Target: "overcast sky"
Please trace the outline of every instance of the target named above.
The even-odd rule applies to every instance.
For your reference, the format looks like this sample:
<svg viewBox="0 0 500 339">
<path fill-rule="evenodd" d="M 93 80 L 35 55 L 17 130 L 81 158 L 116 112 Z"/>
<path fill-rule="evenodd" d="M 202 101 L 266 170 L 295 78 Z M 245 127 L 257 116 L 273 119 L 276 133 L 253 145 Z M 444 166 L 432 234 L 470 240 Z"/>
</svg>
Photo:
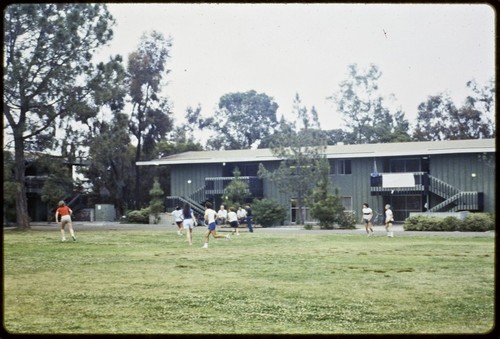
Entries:
<svg viewBox="0 0 500 339">
<path fill-rule="evenodd" d="M 342 117 L 336 111 L 334 104 L 326 98 L 338 91 L 340 82 L 346 79 L 348 65 L 356 63 L 363 69 L 373 62 L 383 72 L 379 82 L 381 92 L 388 97 L 392 93 L 396 99 L 395 105 L 400 106 L 411 123 L 415 122 L 418 104 L 426 100 L 428 96 L 447 92 L 459 106 L 467 94 L 466 82 L 473 79 L 482 84 L 495 76 L 494 9 L 486 5 L 388 4 L 371 5 L 353 4 L 145 4 L 107 4 L 116 21 L 113 41 L 99 53 L 103 58 L 118 54 L 126 58 L 128 54 L 136 50 L 142 34 L 154 30 L 172 38 L 173 45 L 167 67 L 171 70 L 165 92 L 172 102 L 176 121 L 180 124 L 188 106 L 196 107 L 199 103 L 205 116 L 213 113 L 221 96 L 228 93 L 252 90 L 272 96 L 279 106 L 278 116 L 292 117 L 292 103 L 296 92 L 300 95 L 304 106 L 317 108 L 323 130 L 342 127 Z"/>
</svg>

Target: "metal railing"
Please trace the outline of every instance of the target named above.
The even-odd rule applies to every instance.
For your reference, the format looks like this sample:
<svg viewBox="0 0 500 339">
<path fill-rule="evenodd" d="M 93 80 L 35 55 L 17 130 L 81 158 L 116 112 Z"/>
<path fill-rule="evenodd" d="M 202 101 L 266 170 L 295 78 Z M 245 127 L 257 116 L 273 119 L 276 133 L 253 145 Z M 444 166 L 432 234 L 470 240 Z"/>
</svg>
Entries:
<svg viewBox="0 0 500 339">
<path fill-rule="evenodd" d="M 468 191 L 466 192 L 460 192 L 456 194 L 437 205 L 428 210 L 431 212 L 435 212 L 448 211 L 453 212 L 465 210 L 470 210 L 475 211 L 482 210 L 482 194 L 479 192 Z"/>
<path fill-rule="evenodd" d="M 205 179 L 205 195 L 219 195 L 223 194 L 225 189 L 236 177 L 209 177 Z M 248 185 L 248 193 L 251 193 L 254 197 L 258 197 L 262 196 L 263 190 L 262 180 L 258 177 L 254 176 L 242 176 L 238 178 L 238 179 L 244 182 Z"/>
<path fill-rule="evenodd" d="M 429 189 L 431 192 L 436 194 L 446 199 L 448 199 L 460 193 L 461 192 L 460 190 L 445 182 L 431 175 L 429 175 L 430 182 Z"/>
</svg>

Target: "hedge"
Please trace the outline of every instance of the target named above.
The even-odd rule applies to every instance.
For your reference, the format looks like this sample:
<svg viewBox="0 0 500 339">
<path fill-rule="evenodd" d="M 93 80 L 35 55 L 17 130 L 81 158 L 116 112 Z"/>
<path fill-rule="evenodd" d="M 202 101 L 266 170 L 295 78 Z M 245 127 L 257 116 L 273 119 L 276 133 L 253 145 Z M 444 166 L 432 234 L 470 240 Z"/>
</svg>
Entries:
<svg viewBox="0 0 500 339">
<path fill-rule="evenodd" d="M 463 220 L 451 216 L 444 218 L 440 218 L 421 215 L 413 216 L 406 219 L 403 226 L 405 231 L 450 231 L 473 232 L 483 232 L 493 230 L 495 229 L 494 214 L 484 213 L 471 213 Z"/>
</svg>

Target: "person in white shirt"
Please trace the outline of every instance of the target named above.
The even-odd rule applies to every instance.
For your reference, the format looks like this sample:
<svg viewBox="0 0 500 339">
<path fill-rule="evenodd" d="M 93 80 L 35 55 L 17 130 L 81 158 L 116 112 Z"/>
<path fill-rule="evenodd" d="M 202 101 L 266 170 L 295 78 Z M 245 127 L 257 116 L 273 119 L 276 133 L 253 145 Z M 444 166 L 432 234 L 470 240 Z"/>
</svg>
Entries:
<svg viewBox="0 0 500 339">
<path fill-rule="evenodd" d="M 236 233 L 236 235 L 240 236 L 239 229 L 239 224 L 236 212 L 234 207 L 230 207 L 229 209 L 228 216 L 228 221 L 230 225 L 233 229 L 232 234 Z"/>
<path fill-rule="evenodd" d="M 208 223 L 208 229 L 204 237 L 205 242 L 203 248 L 208 248 L 208 245 L 210 233 L 214 238 L 223 238 L 230 239 L 229 235 L 224 236 L 220 235 L 217 235 L 216 230 L 216 224 L 215 220 L 217 213 L 212 209 L 212 205 L 210 202 L 206 202 L 205 207 L 205 211 L 204 218 Z"/>
<path fill-rule="evenodd" d="M 171 213 L 166 212 L 166 214 L 171 215 L 175 217 L 175 223 L 177 224 L 178 228 L 177 234 L 180 236 L 183 235 L 183 212 L 180 206 L 176 206 L 176 209 Z"/>
<path fill-rule="evenodd" d="M 367 235 L 369 236 L 373 235 L 374 232 L 372 227 L 372 223 L 371 221 L 373 217 L 373 212 L 372 210 L 367 203 L 364 203 L 363 206 L 362 211 L 363 217 L 363 221 Z"/>
<path fill-rule="evenodd" d="M 187 240 L 190 246 L 191 244 L 192 246 L 192 235 L 193 229 L 197 222 L 193 211 L 188 203 L 186 203 L 183 208 L 183 227 L 186 231 Z"/>
<path fill-rule="evenodd" d="M 237 217 L 240 224 L 242 223 L 246 223 L 246 221 L 247 211 L 243 208 L 240 206 L 238 209 L 237 213 Z"/>
<path fill-rule="evenodd" d="M 392 227 L 394 219 L 393 217 L 393 213 L 389 204 L 388 204 L 386 205 L 385 206 L 385 227 L 387 232 L 387 236 L 389 237 L 393 237 L 393 234 Z"/>
<path fill-rule="evenodd" d="M 221 205 L 219 210 L 217 213 L 217 223 L 222 225 L 226 224 L 226 221 L 228 217 L 228 212 L 225 208 L 224 205 Z"/>
</svg>

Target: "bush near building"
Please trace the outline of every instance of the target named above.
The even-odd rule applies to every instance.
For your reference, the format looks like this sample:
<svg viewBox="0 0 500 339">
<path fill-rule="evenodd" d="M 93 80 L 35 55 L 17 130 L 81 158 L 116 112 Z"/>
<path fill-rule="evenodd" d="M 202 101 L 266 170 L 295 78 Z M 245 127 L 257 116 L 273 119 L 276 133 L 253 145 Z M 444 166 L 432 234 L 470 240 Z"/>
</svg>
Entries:
<svg viewBox="0 0 500 339">
<path fill-rule="evenodd" d="M 494 218 L 494 214 L 484 213 L 471 213 L 463 220 L 451 216 L 444 218 L 439 218 L 421 215 L 413 216 L 406 219 L 403 226 L 405 231 L 450 231 L 473 232 L 483 232 L 493 230 L 495 229 Z"/>
<path fill-rule="evenodd" d="M 259 224 L 263 227 L 268 227 L 282 225 L 286 216 L 286 212 L 284 207 L 278 203 L 272 200 L 268 199 L 263 199 L 261 200 L 254 200 L 252 208 L 253 220 L 255 224 Z"/>
<path fill-rule="evenodd" d="M 150 208 L 144 208 L 140 210 L 133 210 L 128 212 L 126 216 L 126 220 L 122 221 L 125 223 L 147 224 L 149 224 L 149 222 Z"/>
</svg>

